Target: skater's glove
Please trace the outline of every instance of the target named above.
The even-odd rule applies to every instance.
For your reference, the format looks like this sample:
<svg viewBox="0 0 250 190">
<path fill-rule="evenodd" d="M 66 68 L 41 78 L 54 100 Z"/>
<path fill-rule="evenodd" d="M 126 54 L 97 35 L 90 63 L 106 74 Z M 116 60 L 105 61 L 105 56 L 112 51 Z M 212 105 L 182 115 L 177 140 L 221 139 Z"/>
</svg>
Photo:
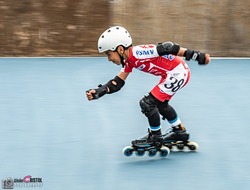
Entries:
<svg viewBox="0 0 250 190">
<path fill-rule="evenodd" d="M 191 59 L 197 61 L 199 65 L 204 65 L 209 63 L 210 62 L 210 58 L 208 54 L 202 53 L 203 52 L 193 50 L 187 49 L 184 54 L 184 55 L 186 59 L 187 60 L 189 61 Z"/>
<path fill-rule="evenodd" d="M 91 89 L 87 91 L 86 92 L 87 98 L 90 100 L 97 99 L 101 97 L 106 94 L 111 94 L 118 91 L 123 87 L 125 83 L 124 80 L 123 80 L 117 76 L 113 79 L 112 79 L 105 84 L 103 85 L 100 84 L 97 89 Z"/>
<path fill-rule="evenodd" d="M 90 93 L 91 92 L 93 98 L 91 99 L 94 99 L 92 100 L 97 99 L 101 97 L 107 93 L 107 86 L 105 85 L 101 85 L 101 84 L 97 87 L 99 88 L 93 89 L 89 89 L 91 90 L 86 91 L 86 93 Z M 94 93 L 90 91 L 94 90 L 95 92 Z"/>
</svg>

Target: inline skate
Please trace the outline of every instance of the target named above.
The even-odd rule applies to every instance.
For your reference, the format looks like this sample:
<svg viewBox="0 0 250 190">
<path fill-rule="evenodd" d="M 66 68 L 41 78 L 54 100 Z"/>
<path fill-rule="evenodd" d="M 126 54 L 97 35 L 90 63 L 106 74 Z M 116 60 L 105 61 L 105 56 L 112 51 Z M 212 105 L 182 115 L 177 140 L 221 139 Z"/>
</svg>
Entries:
<svg viewBox="0 0 250 190">
<path fill-rule="evenodd" d="M 188 150 L 190 151 L 194 151 L 198 150 L 199 146 L 196 142 L 193 142 L 189 141 L 189 134 L 184 127 L 180 124 L 179 126 L 173 127 L 167 131 L 167 133 L 163 135 L 163 142 L 164 146 L 168 147 L 169 149 L 173 151 L 175 150 L 184 151 Z"/>
<path fill-rule="evenodd" d="M 157 155 L 158 152 L 161 158 L 162 157 L 167 157 L 170 153 L 170 149 L 167 147 L 163 145 L 163 136 L 161 135 L 151 134 L 153 133 L 149 130 L 147 135 L 139 139 L 132 141 L 132 144 L 133 145 L 124 147 L 122 151 L 124 155 L 128 157 L 133 155 L 134 151 L 137 157 L 138 155 L 139 157 L 144 156 L 146 151 L 149 157 L 153 157 Z"/>
</svg>

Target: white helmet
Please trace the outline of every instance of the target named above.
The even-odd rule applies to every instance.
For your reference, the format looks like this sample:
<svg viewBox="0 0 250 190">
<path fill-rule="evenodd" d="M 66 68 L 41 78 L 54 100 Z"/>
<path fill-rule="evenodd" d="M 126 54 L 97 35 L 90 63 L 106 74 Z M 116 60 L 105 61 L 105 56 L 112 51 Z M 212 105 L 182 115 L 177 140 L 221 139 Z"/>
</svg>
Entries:
<svg viewBox="0 0 250 190">
<path fill-rule="evenodd" d="M 115 26 L 111 27 L 104 32 L 102 34 L 99 38 L 98 43 L 98 49 L 100 53 L 110 50 L 113 51 L 115 51 L 118 46 L 121 45 L 125 47 L 126 48 L 132 45 L 132 39 L 128 31 L 124 28 L 120 26 Z"/>
</svg>

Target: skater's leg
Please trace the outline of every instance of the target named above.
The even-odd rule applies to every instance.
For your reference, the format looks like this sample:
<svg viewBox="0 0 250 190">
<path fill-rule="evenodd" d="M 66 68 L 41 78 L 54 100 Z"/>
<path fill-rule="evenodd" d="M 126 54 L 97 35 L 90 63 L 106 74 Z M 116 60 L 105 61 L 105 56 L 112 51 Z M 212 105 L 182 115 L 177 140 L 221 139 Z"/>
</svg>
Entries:
<svg viewBox="0 0 250 190">
<path fill-rule="evenodd" d="M 140 105 L 142 113 L 148 118 L 149 126 L 150 131 L 154 134 L 161 135 L 161 131 L 160 118 L 159 112 L 157 106 L 157 104 L 160 102 L 151 94 L 149 94 L 145 96 L 140 100 Z"/>
<path fill-rule="evenodd" d="M 167 100 L 159 104 L 158 105 L 158 109 L 160 113 L 163 117 L 163 119 L 167 119 L 171 127 L 178 127 L 183 130 L 184 130 L 184 128 L 179 117 L 178 116 L 174 108 L 170 105 L 169 104 Z"/>
<path fill-rule="evenodd" d="M 189 136 L 189 135 L 186 130 L 182 124 L 180 119 L 177 114 L 174 108 L 168 104 L 168 101 L 165 101 L 160 104 L 158 104 L 158 109 L 160 113 L 163 117 L 163 118 L 167 119 L 169 123 L 172 128 L 169 133 L 168 138 L 171 140 L 181 140 L 185 141 L 188 140 Z"/>
<path fill-rule="evenodd" d="M 154 134 L 161 135 L 161 130 L 160 117 L 159 112 L 156 113 L 151 116 L 146 117 L 148 118 L 149 126 L 150 131 Z"/>
</svg>

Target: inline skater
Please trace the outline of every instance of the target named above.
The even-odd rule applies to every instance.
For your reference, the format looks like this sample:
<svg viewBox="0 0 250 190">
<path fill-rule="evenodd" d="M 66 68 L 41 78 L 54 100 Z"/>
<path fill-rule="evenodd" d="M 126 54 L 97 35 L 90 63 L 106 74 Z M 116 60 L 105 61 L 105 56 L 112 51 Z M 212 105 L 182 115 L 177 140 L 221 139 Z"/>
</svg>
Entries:
<svg viewBox="0 0 250 190">
<path fill-rule="evenodd" d="M 106 94 L 111 94 L 120 90 L 124 85 L 126 79 L 131 72 L 133 68 L 161 77 L 159 83 L 146 95 L 139 101 L 142 113 L 147 117 L 149 125 L 147 135 L 141 138 L 132 141 L 133 146 L 142 147 L 152 145 L 161 144 L 165 141 L 187 141 L 189 138 L 189 134 L 182 123 L 174 108 L 168 103 L 174 95 L 189 82 L 190 76 L 190 70 L 183 57 L 187 60 L 191 59 L 196 61 L 201 65 L 207 65 L 210 61 L 210 55 L 197 51 L 181 47 L 177 43 L 167 42 L 161 43 L 157 45 L 152 44 L 135 46 L 132 45 L 132 37 L 126 29 L 120 26 L 113 26 L 104 31 L 99 38 L 98 43 L 98 49 L 100 53 L 105 53 L 109 61 L 110 61 L 117 65 L 122 65 L 122 69 L 115 77 L 103 85 L 100 85 L 96 88 L 86 91 L 87 100 L 94 100 L 99 98 Z M 167 134 L 163 136 L 161 131 L 160 114 L 168 121 L 172 129 Z"/>
</svg>

